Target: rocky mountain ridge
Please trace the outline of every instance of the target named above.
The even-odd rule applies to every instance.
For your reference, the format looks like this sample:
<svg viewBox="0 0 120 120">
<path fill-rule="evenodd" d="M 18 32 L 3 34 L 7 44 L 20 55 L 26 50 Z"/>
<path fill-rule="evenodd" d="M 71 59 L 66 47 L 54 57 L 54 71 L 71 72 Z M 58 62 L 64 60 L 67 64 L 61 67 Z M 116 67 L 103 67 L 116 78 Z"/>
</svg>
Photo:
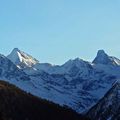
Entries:
<svg viewBox="0 0 120 120">
<path fill-rule="evenodd" d="M 97 56 L 92 62 L 85 61 L 79 58 L 73 59 L 75 60 L 70 60 L 64 64 L 60 66 L 58 65 L 52 65 L 49 63 L 41 63 L 30 55 L 26 54 L 26 53 L 21 51 L 18 49 L 14 49 L 11 54 L 4 58 L 5 59 L 10 62 L 8 66 L 6 66 L 6 63 L 2 64 L 1 66 L 3 70 L 8 75 L 1 74 L 0 77 L 2 78 L 6 78 L 6 80 L 24 90 L 34 95 L 51 101 L 58 104 L 63 105 L 61 106 L 66 105 L 70 107 L 76 111 L 80 113 L 84 113 L 86 112 L 101 99 L 112 86 L 120 77 L 120 70 L 119 59 L 112 57 L 108 55 L 102 50 L 98 51 Z M 17 74 L 19 75 L 14 75 L 9 66 L 13 66 L 15 67 L 14 71 L 21 71 Z M 18 57 L 22 57 L 17 53 L 24 53 L 24 57 L 28 59 L 20 58 Z M 15 79 L 19 76 L 22 76 L 17 80 Z M 14 62 L 18 60 L 19 59 L 19 62 Z M 24 64 L 26 63 L 31 63 L 29 64 Z"/>
</svg>

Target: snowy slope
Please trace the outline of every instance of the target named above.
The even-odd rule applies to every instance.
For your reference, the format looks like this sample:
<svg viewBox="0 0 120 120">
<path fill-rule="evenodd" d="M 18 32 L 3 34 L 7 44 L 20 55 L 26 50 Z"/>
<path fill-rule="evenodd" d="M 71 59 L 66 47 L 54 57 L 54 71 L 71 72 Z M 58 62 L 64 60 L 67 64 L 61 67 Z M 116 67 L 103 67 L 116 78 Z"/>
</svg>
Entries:
<svg viewBox="0 0 120 120">
<path fill-rule="evenodd" d="M 21 55 L 24 54 L 24 53 L 17 49 L 12 50 L 14 51 L 7 57 L 17 66 L 17 69 L 27 75 L 30 79 L 31 80 L 25 80 L 27 79 L 16 81 L 16 76 L 13 76 L 14 79 L 10 80 L 10 82 L 16 85 L 22 89 L 35 95 L 49 100 L 59 104 L 62 105 L 67 105 L 72 108 L 78 112 L 85 112 L 99 101 L 111 87 L 114 82 L 119 78 L 120 78 L 120 68 L 119 64 L 112 64 L 115 62 L 111 61 L 111 57 L 110 57 L 103 51 L 98 51 L 97 57 L 96 58 L 93 62 L 93 63 L 85 61 L 79 58 L 67 61 L 66 63 L 60 66 L 58 65 L 52 65 L 48 63 L 38 63 L 34 58 L 27 54 L 25 52 L 25 57 L 27 55 L 27 59 Z M 119 63 L 119 61 L 117 58 L 117 62 Z M 18 53 L 20 53 L 20 57 L 19 55 Z M 9 77 L 7 80 L 9 81 Z M 22 75 L 21 73 L 18 74 Z M 116 60 L 115 58 L 114 61 Z"/>
</svg>

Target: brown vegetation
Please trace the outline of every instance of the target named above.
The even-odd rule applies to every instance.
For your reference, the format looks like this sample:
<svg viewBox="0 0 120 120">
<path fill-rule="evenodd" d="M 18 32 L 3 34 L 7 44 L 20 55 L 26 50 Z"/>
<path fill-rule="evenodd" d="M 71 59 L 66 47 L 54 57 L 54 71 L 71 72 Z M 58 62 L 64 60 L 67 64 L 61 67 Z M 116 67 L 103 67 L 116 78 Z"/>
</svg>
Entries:
<svg viewBox="0 0 120 120">
<path fill-rule="evenodd" d="M 6 82 L 2 81 L 0 81 L 0 120 L 85 120 L 85 119 L 75 112 L 71 110 L 64 107 L 64 108 L 59 106 L 59 105 L 54 104 L 45 100 L 40 99 L 24 92 L 16 87 Z"/>
</svg>

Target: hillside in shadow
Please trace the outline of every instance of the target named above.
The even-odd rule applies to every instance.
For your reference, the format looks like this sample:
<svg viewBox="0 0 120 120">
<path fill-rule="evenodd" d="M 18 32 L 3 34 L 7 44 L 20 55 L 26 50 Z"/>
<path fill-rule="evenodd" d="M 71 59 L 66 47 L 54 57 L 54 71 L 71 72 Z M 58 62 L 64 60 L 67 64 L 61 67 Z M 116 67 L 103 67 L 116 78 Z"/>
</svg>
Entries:
<svg viewBox="0 0 120 120">
<path fill-rule="evenodd" d="M 0 120 L 86 120 L 84 117 L 78 114 L 72 110 L 69 109 L 65 107 L 61 107 L 58 105 L 52 103 L 48 101 L 40 99 L 34 96 L 23 91 L 16 87 L 15 86 L 3 81 L 0 81 Z"/>
</svg>

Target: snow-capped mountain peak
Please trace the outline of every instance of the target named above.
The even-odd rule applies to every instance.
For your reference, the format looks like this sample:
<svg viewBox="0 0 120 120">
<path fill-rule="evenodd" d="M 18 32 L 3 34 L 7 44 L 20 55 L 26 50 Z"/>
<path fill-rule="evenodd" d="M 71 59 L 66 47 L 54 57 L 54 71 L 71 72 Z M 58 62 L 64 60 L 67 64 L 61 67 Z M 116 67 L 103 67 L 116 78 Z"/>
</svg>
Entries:
<svg viewBox="0 0 120 120">
<path fill-rule="evenodd" d="M 120 65 L 120 60 L 118 58 L 107 55 L 104 50 L 99 50 L 96 57 L 93 61 L 94 64 L 99 64 L 112 65 Z"/>
<path fill-rule="evenodd" d="M 22 58 L 20 52 L 21 51 L 17 48 L 14 48 L 11 53 L 12 54 L 8 55 L 8 57 L 13 63 L 18 64 L 21 62 L 22 62 Z"/>
<path fill-rule="evenodd" d="M 26 53 L 22 51 L 21 52 L 18 48 L 14 48 L 11 53 L 7 56 L 8 58 L 9 59 L 16 65 L 20 68 L 31 67 L 35 64 L 39 62 L 39 61 L 34 58 Z"/>
<path fill-rule="evenodd" d="M 66 62 L 65 64 L 61 65 L 54 65 L 47 63 L 40 63 L 35 59 L 29 55 L 21 51 L 17 48 L 15 48 L 8 57 L 11 60 L 5 59 L 9 62 L 3 62 L 6 60 L 1 58 L 2 74 L 0 74 L 0 76 L 4 77 L 11 80 L 12 77 L 13 81 L 11 81 L 11 82 L 25 91 L 29 92 L 34 95 L 54 102 L 61 105 L 67 105 L 72 108 L 78 112 L 84 112 L 86 111 L 94 105 L 98 100 L 102 98 L 107 91 L 108 91 L 118 78 L 120 78 L 120 66 L 110 66 L 113 65 L 118 65 L 120 62 L 120 60 L 114 57 L 109 56 L 102 50 L 98 51 L 97 57 L 95 59 L 93 63 L 85 61 L 79 58 L 73 59 Z M 19 66 L 22 70 L 17 67 L 15 66 Z M 8 67 L 11 65 L 13 67 Z M 1 72 L 1 67 L 0 70 Z M 18 71 L 17 73 L 15 72 Z"/>
</svg>

